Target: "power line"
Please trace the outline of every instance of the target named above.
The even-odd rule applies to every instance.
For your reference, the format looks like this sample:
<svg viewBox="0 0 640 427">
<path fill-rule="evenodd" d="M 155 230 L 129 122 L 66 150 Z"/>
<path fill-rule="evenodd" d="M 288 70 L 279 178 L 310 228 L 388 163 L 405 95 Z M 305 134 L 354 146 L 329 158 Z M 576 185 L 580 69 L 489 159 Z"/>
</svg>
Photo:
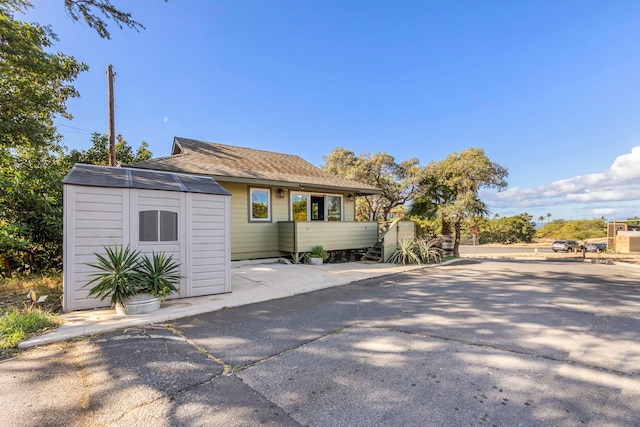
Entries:
<svg viewBox="0 0 640 427">
<path fill-rule="evenodd" d="M 54 122 L 54 125 L 61 127 L 63 127 L 90 134 L 97 133 L 94 131 L 89 131 L 89 130 L 76 127 L 68 125 L 57 123 Z"/>
</svg>

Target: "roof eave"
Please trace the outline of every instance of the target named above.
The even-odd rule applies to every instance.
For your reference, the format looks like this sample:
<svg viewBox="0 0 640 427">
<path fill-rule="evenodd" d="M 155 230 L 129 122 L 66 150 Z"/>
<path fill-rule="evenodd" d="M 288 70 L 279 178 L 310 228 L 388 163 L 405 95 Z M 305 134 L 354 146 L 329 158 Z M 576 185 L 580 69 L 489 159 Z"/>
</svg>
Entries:
<svg viewBox="0 0 640 427">
<path fill-rule="evenodd" d="M 365 195 L 381 194 L 383 191 L 373 188 L 327 185 L 313 183 L 273 180 L 257 179 L 234 177 L 219 175 L 208 175 L 215 179 L 218 183 L 226 182 L 243 183 L 256 185 L 275 186 L 280 186 L 289 189 L 298 189 L 302 191 L 310 190 L 315 191 L 325 191 L 329 190 L 339 192 L 351 192 Z"/>
</svg>

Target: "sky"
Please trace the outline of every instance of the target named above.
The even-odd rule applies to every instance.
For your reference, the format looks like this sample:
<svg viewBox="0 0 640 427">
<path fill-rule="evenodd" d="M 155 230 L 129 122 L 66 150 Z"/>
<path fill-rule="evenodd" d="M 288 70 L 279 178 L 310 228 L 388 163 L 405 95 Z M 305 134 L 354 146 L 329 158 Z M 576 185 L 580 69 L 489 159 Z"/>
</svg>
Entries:
<svg viewBox="0 0 640 427">
<path fill-rule="evenodd" d="M 506 191 L 482 190 L 481 195 L 492 215 L 511 216 L 526 212 L 538 220 L 605 218 L 612 221 L 640 215 L 640 1 L 532 1 L 224 0 L 112 1 L 146 27 L 139 32 L 110 23 L 111 40 L 101 39 L 94 30 L 68 17 L 61 0 L 32 0 L 34 8 L 17 19 L 51 26 L 59 39 L 52 49 L 75 57 L 91 67 L 73 83 L 82 96 L 67 103 L 74 120 L 58 119 L 56 123 L 68 149 L 88 149 L 92 132 L 108 133 L 107 66 L 112 64 L 116 74 L 114 90 L 116 129 L 135 149 L 145 140 L 156 158 L 169 155 L 174 136 L 297 155 L 319 167 L 333 148 L 342 147 L 358 154 L 388 152 L 399 162 L 416 157 L 423 166 L 470 147 L 482 147 L 489 159 L 509 169 Z"/>
</svg>

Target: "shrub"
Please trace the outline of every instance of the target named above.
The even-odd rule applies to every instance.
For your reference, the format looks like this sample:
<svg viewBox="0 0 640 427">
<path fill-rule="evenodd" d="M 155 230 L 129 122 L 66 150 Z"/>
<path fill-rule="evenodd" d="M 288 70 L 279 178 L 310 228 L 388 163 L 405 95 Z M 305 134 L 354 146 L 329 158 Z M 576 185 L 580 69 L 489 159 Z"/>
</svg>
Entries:
<svg viewBox="0 0 640 427">
<path fill-rule="evenodd" d="M 434 262 L 439 262 L 441 259 L 441 250 L 433 246 L 433 242 L 411 236 L 407 236 L 400 243 L 397 249 L 388 260 L 388 263 L 405 265 L 410 264 L 420 264 Z"/>
<path fill-rule="evenodd" d="M 311 251 L 307 253 L 308 258 L 309 257 L 318 258 L 322 258 L 323 260 L 327 260 L 328 254 L 324 247 L 320 245 L 316 245 L 318 246 L 313 247 Z"/>
</svg>

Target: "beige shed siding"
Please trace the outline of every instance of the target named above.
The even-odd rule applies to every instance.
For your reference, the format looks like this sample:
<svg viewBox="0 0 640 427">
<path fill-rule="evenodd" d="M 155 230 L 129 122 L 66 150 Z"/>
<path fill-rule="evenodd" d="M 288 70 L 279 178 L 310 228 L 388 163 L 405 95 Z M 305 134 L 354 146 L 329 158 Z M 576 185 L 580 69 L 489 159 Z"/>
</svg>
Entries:
<svg viewBox="0 0 640 427">
<path fill-rule="evenodd" d="M 129 189 L 64 185 L 64 226 L 65 230 L 64 249 L 64 310 L 76 310 L 109 306 L 109 300 L 101 301 L 94 298 L 86 298 L 90 288 L 83 288 L 95 270 L 85 264 L 97 262 L 95 253 L 104 253 L 104 246 L 124 245 L 148 254 L 162 251 L 173 256 L 181 265 L 180 273 L 183 277 L 179 287 L 179 293 L 170 298 L 216 294 L 231 291 L 230 256 L 230 234 L 226 228 L 230 220 L 230 197 L 220 195 L 136 189 Z M 138 213 L 142 210 L 166 210 L 178 213 L 178 240 L 174 242 L 139 242 Z"/>
<path fill-rule="evenodd" d="M 173 256 L 173 259 L 181 263 L 180 274 L 183 278 L 178 287 L 179 292 L 168 297 L 173 298 L 186 297 L 185 280 L 187 276 L 185 269 L 185 260 L 180 256 L 186 252 L 186 229 L 185 231 L 186 222 L 184 216 L 186 210 L 181 210 L 181 206 L 184 206 L 186 193 L 155 190 L 131 189 L 129 193 L 131 208 L 131 223 L 129 241 L 131 247 L 151 256 L 154 252 L 157 253 L 164 252 L 165 254 Z M 153 242 L 143 242 L 139 241 L 139 225 L 138 218 L 139 212 L 146 210 L 164 210 L 178 213 L 178 240 L 170 242 L 163 241 Z"/>
<path fill-rule="evenodd" d="M 94 270 L 86 264 L 96 262 L 94 253 L 104 253 L 103 246 L 122 245 L 127 238 L 123 234 L 123 230 L 127 228 L 128 200 L 123 189 L 103 188 L 98 195 L 93 187 L 64 186 L 64 217 L 65 239 L 63 249 L 63 255 L 65 262 L 65 269 L 63 281 L 65 290 L 63 304 L 65 310 L 72 309 L 84 309 L 100 306 L 109 306 L 109 301 L 100 302 L 93 298 L 86 298 L 90 288 L 82 287 L 92 279 L 90 275 Z"/>
<path fill-rule="evenodd" d="M 199 296 L 232 291 L 230 285 L 231 281 L 229 257 L 230 253 L 229 246 L 230 238 L 225 229 L 229 217 L 230 197 L 218 197 L 214 199 L 210 195 L 194 194 L 188 194 L 188 200 L 192 213 L 188 246 L 190 250 L 190 256 L 188 260 L 188 276 L 191 280 L 186 296 Z"/>
</svg>

